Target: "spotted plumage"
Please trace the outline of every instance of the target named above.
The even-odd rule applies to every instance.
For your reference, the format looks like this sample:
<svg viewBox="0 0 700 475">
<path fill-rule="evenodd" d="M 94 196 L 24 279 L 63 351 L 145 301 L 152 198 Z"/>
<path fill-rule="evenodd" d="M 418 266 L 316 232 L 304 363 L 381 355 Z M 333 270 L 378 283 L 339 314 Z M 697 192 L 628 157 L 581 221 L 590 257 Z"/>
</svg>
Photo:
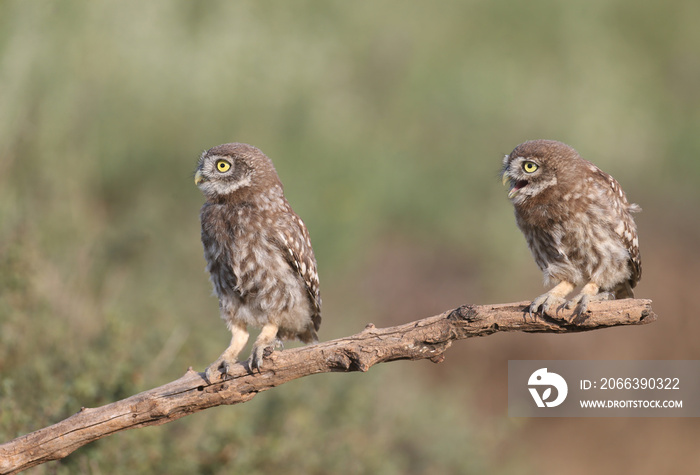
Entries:
<svg viewBox="0 0 700 475">
<path fill-rule="evenodd" d="M 224 353 L 206 371 L 210 381 L 216 371 L 228 372 L 247 342 L 249 325 L 263 329 L 254 344 L 248 364 L 251 369 L 260 369 L 263 361 L 264 350 L 287 339 L 298 339 L 305 343 L 317 341 L 317 334 L 321 321 L 321 300 L 317 267 L 307 229 L 303 222 L 293 211 L 283 194 L 283 188 L 272 163 L 259 149 L 243 143 L 231 143 L 215 147 L 200 155 L 195 175 L 195 182 L 207 199 L 201 210 L 202 240 L 207 267 L 215 293 L 219 299 L 220 312 L 232 333 L 231 343 Z"/>
<path fill-rule="evenodd" d="M 515 208 L 516 223 L 523 233 L 537 264 L 543 272 L 546 285 L 555 287 L 537 298 L 531 304 L 530 313 L 540 310 L 554 316 L 564 305 L 568 308 L 576 307 L 573 315 L 579 316 L 586 311 L 588 301 L 610 298 L 633 298 L 633 289 L 641 277 L 641 263 L 636 226 L 631 214 L 640 211 L 639 205 L 629 203 L 623 190 L 615 179 L 584 159 L 571 147 L 560 142 L 548 140 L 534 140 L 518 145 L 503 161 L 502 177 L 504 183 L 509 185 L 509 197 Z M 565 298 L 577 286 L 583 286 L 580 293 L 567 302 Z"/>
</svg>

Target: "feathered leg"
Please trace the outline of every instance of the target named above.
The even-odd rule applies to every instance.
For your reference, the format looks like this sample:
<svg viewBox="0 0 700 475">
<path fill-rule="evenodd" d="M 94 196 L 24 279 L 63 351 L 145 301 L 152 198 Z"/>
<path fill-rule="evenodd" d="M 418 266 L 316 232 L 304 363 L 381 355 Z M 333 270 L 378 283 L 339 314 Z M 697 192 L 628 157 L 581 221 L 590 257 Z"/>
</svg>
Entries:
<svg viewBox="0 0 700 475">
<path fill-rule="evenodd" d="M 238 356 L 245 346 L 249 338 L 249 334 L 244 323 L 235 323 L 231 325 L 232 339 L 227 349 L 221 354 L 219 358 L 206 369 L 206 377 L 209 382 L 213 381 L 213 377 L 218 370 L 223 375 L 228 374 L 231 367 L 238 362 Z"/>
</svg>

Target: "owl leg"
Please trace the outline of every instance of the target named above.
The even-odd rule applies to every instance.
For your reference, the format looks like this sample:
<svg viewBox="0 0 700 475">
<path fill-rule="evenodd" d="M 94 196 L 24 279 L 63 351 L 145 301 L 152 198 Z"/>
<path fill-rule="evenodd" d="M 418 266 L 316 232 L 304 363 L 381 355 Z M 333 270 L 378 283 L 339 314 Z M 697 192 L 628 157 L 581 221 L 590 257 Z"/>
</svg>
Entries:
<svg viewBox="0 0 700 475">
<path fill-rule="evenodd" d="M 245 346 L 248 340 L 249 335 L 245 323 L 232 323 L 231 326 L 232 339 L 228 347 L 219 357 L 219 358 L 206 369 L 206 377 L 209 382 L 213 381 L 212 377 L 218 370 L 224 375 L 228 374 L 232 366 L 238 362 L 238 356 Z"/>
<path fill-rule="evenodd" d="M 556 316 L 557 312 L 565 303 L 565 297 L 576 287 L 571 283 L 566 281 L 562 281 L 545 294 L 539 296 L 532 301 L 529 310 L 530 317 L 533 318 L 533 313 L 537 313 L 541 306 L 542 312 L 551 316 Z"/>
<path fill-rule="evenodd" d="M 615 298 L 614 294 L 607 292 L 599 292 L 599 286 L 592 282 L 588 282 L 582 289 L 580 293 L 567 302 L 566 308 L 570 309 L 575 307 L 572 318 L 577 318 L 586 312 L 588 303 L 592 301 L 607 300 L 611 300 Z"/>
<path fill-rule="evenodd" d="M 254 343 L 250 357 L 248 360 L 249 367 L 251 371 L 256 369 L 260 371 L 262 366 L 264 353 L 266 348 L 273 348 L 275 344 L 279 344 L 281 343 L 277 338 L 278 330 L 279 328 L 277 324 L 271 323 L 266 323 L 263 327 L 259 335 Z"/>
</svg>

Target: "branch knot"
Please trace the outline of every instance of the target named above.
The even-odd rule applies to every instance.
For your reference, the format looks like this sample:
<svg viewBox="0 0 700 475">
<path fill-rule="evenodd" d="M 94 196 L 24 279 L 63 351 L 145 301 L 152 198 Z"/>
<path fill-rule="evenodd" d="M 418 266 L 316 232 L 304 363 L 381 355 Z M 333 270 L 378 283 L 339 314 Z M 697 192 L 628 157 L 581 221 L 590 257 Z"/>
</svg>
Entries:
<svg viewBox="0 0 700 475">
<path fill-rule="evenodd" d="M 472 323 L 478 320 L 478 312 L 474 305 L 470 305 L 461 306 L 451 311 L 448 316 L 448 319 L 452 321 L 464 321 L 468 323 Z"/>
</svg>

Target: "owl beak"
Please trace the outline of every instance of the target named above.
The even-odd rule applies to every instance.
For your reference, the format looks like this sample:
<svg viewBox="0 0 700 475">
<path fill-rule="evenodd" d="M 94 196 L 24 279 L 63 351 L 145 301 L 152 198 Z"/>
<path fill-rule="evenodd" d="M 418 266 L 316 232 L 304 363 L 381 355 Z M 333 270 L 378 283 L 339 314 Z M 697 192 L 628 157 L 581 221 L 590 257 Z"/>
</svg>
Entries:
<svg viewBox="0 0 700 475">
<path fill-rule="evenodd" d="M 194 181 L 197 186 L 202 183 L 206 181 L 206 178 L 202 175 L 201 170 L 197 170 L 194 177 Z"/>
<path fill-rule="evenodd" d="M 510 179 L 507 173 L 503 173 L 502 178 L 502 185 L 505 186 L 508 184 Z"/>
<path fill-rule="evenodd" d="M 503 186 L 509 186 L 509 190 L 508 197 L 510 200 L 516 193 L 517 195 L 518 190 L 513 186 L 513 182 L 510 178 L 507 173 L 504 172 L 502 176 L 502 182 Z"/>
<path fill-rule="evenodd" d="M 516 195 L 525 187 L 528 185 L 528 181 L 524 180 L 520 180 L 516 181 L 511 181 L 510 184 L 510 189 L 508 194 L 508 198 L 511 199 Z"/>
</svg>

